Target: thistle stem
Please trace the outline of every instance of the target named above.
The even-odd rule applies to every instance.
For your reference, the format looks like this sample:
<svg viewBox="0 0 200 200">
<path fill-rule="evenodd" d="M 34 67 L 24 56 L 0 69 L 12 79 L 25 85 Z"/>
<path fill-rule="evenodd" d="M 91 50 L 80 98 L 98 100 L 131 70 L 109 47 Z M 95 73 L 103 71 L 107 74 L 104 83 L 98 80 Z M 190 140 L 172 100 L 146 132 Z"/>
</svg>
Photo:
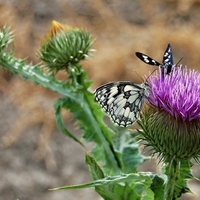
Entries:
<svg viewBox="0 0 200 200">
<path fill-rule="evenodd" d="M 174 159 L 169 163 L 167 164 L 166 169 L 167 180 L 165 186 L 164 196 L 164 200 L 178 200 L 179 198 L 178 199 L 177 195 L 175 191 L 176 187 L 176 182 L 178 179 L 180 172 L 180 165 L 178 160 Z"/>
</svg>

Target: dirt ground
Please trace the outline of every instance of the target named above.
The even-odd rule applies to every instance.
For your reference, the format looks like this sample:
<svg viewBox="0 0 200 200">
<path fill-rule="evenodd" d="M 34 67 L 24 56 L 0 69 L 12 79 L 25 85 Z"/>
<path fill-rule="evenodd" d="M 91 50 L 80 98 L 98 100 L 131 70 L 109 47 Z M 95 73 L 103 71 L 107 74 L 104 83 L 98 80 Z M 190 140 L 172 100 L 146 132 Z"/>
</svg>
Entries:
<svg viewBox="0 0 200 200">
<path fill-rule="evenodd" d="M 135 57 L 135 52 L 140 51 L 152 57 L 161 62 L 164 51 L 168 43 L 172 44 L 175 64 L 183 57 L 182 63 L 188 67 L 200 70 L 199 62 L 200 44 L 199 30 L 200 26 L 200 3 L 196 0 L 166 0 L 162 1 L 156 0 L 148 2 L 144 0 L 101 0 L 97 1 L 87 0 L 28 0 L 21 0 L 17 1 L 11 0 L 0 0 L 0 25 L 11 26 L 15 36 L 15 56 L 21 58 L 27 57 L 28 62 L 39 63 L 35 53 L 39 48 L 41 42 L 51 25 L 51 20 L 56 20 L 62 23 L 77 27 L 84 27 L 91 31 L 93 37 L 97 39 L 93 47 L 97 50 L 93 57 L 83 63 L 84 67 L 88 72 L 89 78 L 94 81 L 92 89 L 103 83 L 116 80 L 132 80 L 136 82 L 142 81 L 135 71 L 141 76 L 156 68 L 144 64 Z M 92 199 L 102 199 L 91 189 L 63 191 L 48 191 L 49 188 L 86 182 L 91 180 L 86 166 L 84 162 L 84 151 L 80 146 L 64 136 L 56 127 L 54 116 L 53 103 L 60 96 L 11 74 L 0 69 L 0 151 L 0 200 L 76 200 L 81 198 L 85 200 Z M 192 190 L 198 194 L 182 196 L 181 200 L 191 200 L 200 199 L 199 182 L 194 180 L 190 185 Z M 64 115 L 68 127 L 77 135 L 81 134 L 79 130 L 74 129 L 70 114 L 66 113 Z M 146 171 L 156 169 L 148 163 L 140 168 Z M 197 165 L 193 170 L 196 177 L 200 179 L 200 169 Z"/>
</svg>

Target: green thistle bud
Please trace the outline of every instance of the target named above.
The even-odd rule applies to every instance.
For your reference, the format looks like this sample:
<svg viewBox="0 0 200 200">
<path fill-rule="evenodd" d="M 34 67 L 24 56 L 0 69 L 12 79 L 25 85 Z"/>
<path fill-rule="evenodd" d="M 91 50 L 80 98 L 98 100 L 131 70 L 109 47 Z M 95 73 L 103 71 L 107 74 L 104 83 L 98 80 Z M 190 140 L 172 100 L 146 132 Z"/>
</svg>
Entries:
<svg viewBox="0 0 200 200">
<path fill-rule="evenodd" d="M 49 33 L 46 37 L 42 45 L 38 54 L 39 58 L 45 62 L 50 71 L 56 72 L 63 69 L 68 70 L 69 67 L 77 65 L 80 61 L 86 59 L 90 54 L 90 48 L 92 44 L 91 40 L 91 36 L 89 32 L 85 30 L 71 27 L 63 25 L 53 20 L 51 29 Z"/>
<path fill-rule="evenodd" d="M 200 148 L 199 144 L 200 138 L 200 125 L 199 127 L 200 120 L 186 121 L 184 122 L 180 119 L 176 119 L 167 112 L 151 106 L 144 111 L 139 122 L 139 123 L 143 130 L 140 132 L 144 139 L 147 143 L 144 145 L 152 147 L 154 154 L 157 153 L 160 157 L 160 159 L 167 162 L 175 158 L 180 160 L 185 159 L 189 159 L 193 158 L 197 160 L 200 154 Z"/>
</svg>

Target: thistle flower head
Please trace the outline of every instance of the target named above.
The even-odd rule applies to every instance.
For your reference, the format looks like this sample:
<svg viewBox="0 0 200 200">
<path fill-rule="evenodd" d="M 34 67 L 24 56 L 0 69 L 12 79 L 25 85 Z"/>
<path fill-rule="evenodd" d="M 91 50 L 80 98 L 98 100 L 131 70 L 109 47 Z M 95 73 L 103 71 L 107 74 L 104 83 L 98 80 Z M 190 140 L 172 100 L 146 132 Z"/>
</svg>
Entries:
<svg viewBox="0 0 200 200">
<path fill-rule="evenodd" d="M 194 158 L 199 161 L 200 151 L 200 128 L 199 124 L 200 120 L 200 74 L 196 71 L 180 66 L 176 67 L 174 66 L 171 73 L 163 78 L 161 72 L 149 77 L 149 93 L 147 98 L 150 105 L 150 107 L 144 111 L 139 122 L 143 129 L 142 134 L 144 140 L 147 141 L 147 146 L 151 146 L 154 152 L 159 154 L 162 160 L 169 160 L 173 158 L 184 159 L 189 159 Z"/>
<path fill-rule="evenodd" d="M 74 28 L 72 27 L 61 24 L 53 20 L 52 25 L 52 26 L 49 32 L 45 38 L 43 42 L 39 52 L 38 53 L 39 58 L 45 62 L 47 66 L 50 71 L 56 72 L 63 69 L 67 70 L 70 68 L 69 67 L 77 65 L 80 61 L 86 59 L 90 54 L 90 48 L 92 44 L 91 37 L 89 32 L 83 29 Z"/>
<path fill-rule="evenodd" d="M 180 118 L 184 121 L 191 121 L 200 118 L 200 75 L 197 71 L 185 68 L 184 68 L 180 67 L 175 68 L 169 76 L 165 76 L 164 79 L 161 79 L 160 76 L 151 76 L 149 82 L 150 80 L 150 94 L 148 98 L 150 104 L 164 110 L 169 113 L 176 118 Z"/>
</svg>

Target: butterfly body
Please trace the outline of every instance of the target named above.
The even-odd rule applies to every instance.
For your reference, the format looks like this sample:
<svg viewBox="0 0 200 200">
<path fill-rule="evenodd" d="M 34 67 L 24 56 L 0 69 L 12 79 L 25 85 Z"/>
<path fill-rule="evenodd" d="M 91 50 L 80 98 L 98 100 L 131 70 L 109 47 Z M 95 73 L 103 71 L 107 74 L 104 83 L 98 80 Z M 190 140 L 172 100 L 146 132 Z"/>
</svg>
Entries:
<svg viewBox="0 0 200 200">
<path fill-rule="evenodd" d="M 96 89 L 94 93 L 95 93 L 95 98 L 96 100 L 111 119 L 115 124 L 119 126 L 126 127 L 131 125 L 136 122 L 139 116 L 139 114 L 143 105 L 147 94 L 148 84 L 149 83 L 145 82 L 141 84 L 136 84 L 132 82 L 124 81 L 120 81 L 122 82 L 113 82 L 105 84 Z"/>
<path fill-rule="evenodd" d="M 165 71 L 166 74 L 169 74 L 171 72 L 173 64 L 172 48 L 170 44 L 169 43 L 165 51 L 163 56 L 163 60 L 162 63 L 160 63 L 150 57 L 145 54 L 138 52 L 136 52 L 136 56 L 141 60 L 147 64 L 152 65 L 158 66 L 164 71 Z"/>
</svg>

